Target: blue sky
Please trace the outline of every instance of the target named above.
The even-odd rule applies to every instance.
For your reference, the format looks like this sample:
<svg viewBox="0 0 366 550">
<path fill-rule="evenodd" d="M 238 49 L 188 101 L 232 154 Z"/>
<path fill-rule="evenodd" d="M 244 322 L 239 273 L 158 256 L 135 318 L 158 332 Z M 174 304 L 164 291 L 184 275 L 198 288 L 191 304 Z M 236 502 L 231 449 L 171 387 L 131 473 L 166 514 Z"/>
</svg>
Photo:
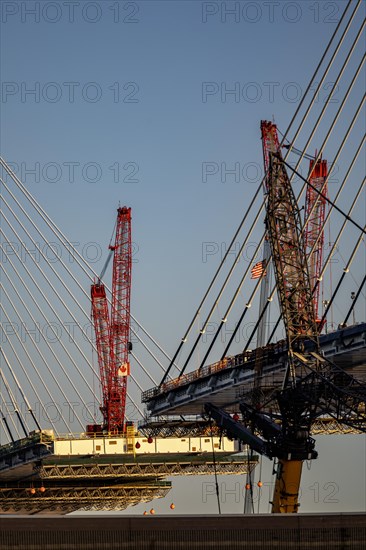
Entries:
<svg viewBox="0 0 366 550">
<path fill-rule="evenodd" d="M 341 13 L 343 3 L 318 4 L 282 2 L 278 5 L 246 3 L 157 2 L 119 3 L 119 13 L 113 2 L 82 3 L 74 8 L 74 17 L 67 4 L 56 9 L 47 3 L 4 2 L 2 33 L 2 149 L 4 158 L 19 165 L 19 173 L 52 217 L 74 241 L 107 243 L 113 226 L 109 222 L 119 201 L 132 206 L 134 219 L 133 231 L 138 265 L 134 271 L 134 310 L 137 317 L 151 324 L 159 307 L 161 320 L 171 318 L 171 307 L 174 303 L 174 324 L 159 323 L 158 338 L 171 342 L 183 331 L 220 258 L 220 254 L 213 254 L 203 263 L 202 253 L 206 242 L 218 243 L 220 250 L 229 242 L 259 179 L 257 172 L 262 166 L 259 120 L 274 117 L 280 130 L 284 131 Z M 221 182 L 220 173 L 203 179 L 207 161 L 219 167 L 223 161 L 229 171 L 238 161 L 242 172 L 238 183 L 230 174 Z M 332 82 L 330 76 L 319 93 L 318 108 L 323 105 Z M 240 10 L 233 15 L 224 13 L 239 4 Z M 36 165 L 36 176 L 26 172 Z"/>
<path fill-rule="evenodd" d="M 170 1 L 102 2 L 1 2 L 1 152 L 6 161 L 14 163 L 19 176 L 62 230 L 81 247 L 96 242 L 103 255 L 95 269 L 102 270 L 118 203 L 133 207 L 133 238 L 136 250 L 133 272 L 133 313 L 169 351 L 173 354 L 260 180 L 262 157 L 259 120 L 273 118 L 282 132 L 286 128 L 344 8 L 346 2 L 228 2 Z M 334 312 L 335 325 L 349 304 L 349 295 L 364 274 L 365 246 L 338 308 Z M 335 79 L 331 72 L 319 94 L 316 113 L 320 111 Z M 364 128 L 358 121 L 347 155 L 351 155 Z M 333 109 L 338 105 L 349 79 L 348 72 L 334 96 Z M 341 269 L 350 249 L 345 243 L 336 258 Z M 221 168 L 231 169 L 239 162 L 239 181 Z M 362 169 L 360 162 L 349 185 L 357 186 Z M 335 155 L 336 143 L 331 141 L 325 154 L 330 159 Z M 354 214 L 356 221 L 363 223 L 363 201 Z M 364 320 L 364 302 L 356 308 L 356 320 Z M 240 312 L 250 287 L 241 297 L 235 313 Z M 207 163 L 219 171 L 206 177 Z M 251 242 L 257 242 L 261 235 L 258 228 Z M 359 100 L 356 94 L 350 112 Z M 247 267 L 249 256 L 241 263 Z M 357 62 L 351 61 L 350 73 Z M 241 339 L 236 349 L 244 347 Z M 300 137 L 299 148 L 305 144 Z"/>
</svg>

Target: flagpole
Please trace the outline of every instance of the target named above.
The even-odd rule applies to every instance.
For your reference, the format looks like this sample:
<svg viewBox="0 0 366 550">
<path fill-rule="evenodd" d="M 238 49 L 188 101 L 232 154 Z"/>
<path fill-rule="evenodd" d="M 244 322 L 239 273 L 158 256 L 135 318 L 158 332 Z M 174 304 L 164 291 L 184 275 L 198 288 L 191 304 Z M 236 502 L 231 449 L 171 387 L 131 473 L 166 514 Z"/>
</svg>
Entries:
<svg viewBox="0 0 366 550">
<path fill-rule="evenodd" d="M 260 294 L 260 302 L 258 315 L 259 317 L 264 309 L 264 313 L 258 326 L 257 335 L 257 347 L 263 347 L 266 343 L 266 336 L 268 332 L 267 320 L 268 316 L 269 308 L 265 308 L 266 303 L 269 291 L 269 275 L 270 271 L 269 260 L 271 253 L 269 241 L 266 237 L 264 241 L 263 257 L 263 261 L 256 264 L 252 270 L 252 278 L 258 278 L 262 276 Z M 249 514 L 254 513 L 254 508 L 252 498 L 252 490 L 247 490 L 245 493 L 244 508 L 244 514 Z M 246 478 L 246 486 L 252 488 L 254 487 L 255 477 L 255 469 L 248 470 Z M 262 277 L 263 271 L 265 271 L 265 273 Z"/>
<path fill-rule="evenodd" d="M 270 271 L 269 260 L 271 252 L 269 241 L 266 237 L 264 241 L 263 259 L 263 263 L 266 274 L 262 277 L 260 293 L 260 299 L 259 310 L 258 315 L 260 316 L 265 307 L 269 294 L 269 275 Z M 267 341 L 268 327 L 268 321 L 267 323 L 269 309 L 268 306 L 265 310 L 258 327 L 257 336 L 257 347 L 261 347 L 265 346 Z"/>
</svg>

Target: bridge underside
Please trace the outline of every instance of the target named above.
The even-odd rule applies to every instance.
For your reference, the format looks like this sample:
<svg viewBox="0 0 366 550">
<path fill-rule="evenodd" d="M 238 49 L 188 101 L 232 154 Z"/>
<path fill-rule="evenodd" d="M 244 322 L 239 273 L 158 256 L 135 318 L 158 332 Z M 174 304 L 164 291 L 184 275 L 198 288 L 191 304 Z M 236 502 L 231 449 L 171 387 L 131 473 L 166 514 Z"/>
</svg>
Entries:
<svg viewBox="0 0 366 550">
<path fill-rule="evenodd" d="M 161 387 L 150 390 L 143 394 L 143 400 L 147 405 L 151 417 L 163 415 L 202 415 L 205 403 L 209 402 L 232 413 L 237 412 L 240 401 L 250 400 L 254 384 L 254 372 L 260 360 L 262 371 L 260 382 L 261 399 L 263 403 L 282 385 L 285 369 L 285 353 L 274 352 L 272 348 L 262 348 L 253 352 L 253 359 L 244 356 L 242 361 L 239 355 L 229 359 L 222 368 L 216 368 L 205 367 L 201 370 L 185 375 L 180 379 L 169 383 L 168 392 Z M 325 357 L 352 374 L 355 378 L 366 383 L 366 323 L 357 325 L 339 330 L 333 333 L 321 336 L 321 347 Z M 260 353 L 260 359 L 256 354 Z"/>
<path fill-rule="evenodd" d="M 254 469 L 258 461 L 258 456 L 251 457 L 241 454 L 219 451 L 215 453 L 215 463 L 212 453 L 196 453 L 188 455 L 178 455 L 174 453 L 167 455 L 142 455 L 135 459 L 130 455 L 106 455 L 102 457 L 79 457 L 51 456 L 33 463 L 21 464 L 17 467 L 9 469 L 0 473 L 0 512 L 13 513 L 68 513 L 79 510 L 122 510 L 129 506 L 166 496 L 171 487 L 171 483 L 164 480 L 168 477 L 192 475 L 211 475 L 215 473 L 229 475 L 245 474 Z"/>
<path fill-rule="evenodd" d="M 140 430 L 148 437 L 173 437 L 171 436 L 182 437 L 187 436 L 193 433 L 196 435 L 207 434 L 212 430 L 215 435 L 219 433 L 219 428 L 215 425 L 211 426 L 209 420 L 199 417 L 194 421 L 181 418 L 176 419 L 171 417 L 167 418 L 162 417 L 158 419 L 149 420 L 141 424 Z M 319 435 L 354 434 L 363 433 L 355 428 L 338 422 L 333 418 L 325 417 L 319 418 L 312 424 L 312 435 Z"/>
<path fill-rule="evenodd" d="M 102 511 L 119 511 L 142 502 L 148 502 L 156 498 L 164 498 L 171 489 L 171 483 L 159 480 L 137 484 L 129 484 L 94 486 L 89 486 L 85 484 L 77 486 L 49 486 L 40 488 L 18 487 L 6 487 L 0 489 L 0 511 L 8 513 L 50 513 L 65 514 L 79 510 Z"/>
</svg>

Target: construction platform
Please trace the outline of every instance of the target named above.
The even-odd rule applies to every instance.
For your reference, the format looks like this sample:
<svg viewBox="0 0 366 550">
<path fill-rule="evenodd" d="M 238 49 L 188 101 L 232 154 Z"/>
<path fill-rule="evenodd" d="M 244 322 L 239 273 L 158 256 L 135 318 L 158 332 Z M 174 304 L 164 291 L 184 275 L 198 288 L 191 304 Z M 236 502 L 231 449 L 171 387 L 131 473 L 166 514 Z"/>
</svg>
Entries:
<svg viewBox="0 0 366 550">
<path fill-rule="evenodd" d="M 38 548 L 45 550 L 87 549 L 100 550 L 166 550 L 177 549 L 224 550 L 254 549 L 307 550 L 325 548 L 335 550 L 360 550 L 366 548 L 366 513 L 339 513 L 334 514 L 313 514 L 234 516 L 230 515 L 157 517 L 96 516 L 40 517 L 0 517 L 0 550 L 24 550 Z"/>
<path fill-rule="evenodd" d="M 172 486 L 165 478 L 173 476 L 224 474 L 244 474 L 256 467 L 258 456 L 250 457 L 239 451 L 237 443 L 224 438 L 202 436 L 191 438 L 147 438 L 138 434 L 133 439 L 123 436 L 89 437 L 85 434 L 73 437 L 53 437 L 47 430 L 0 448 L 0 512 L 10 514 L 55 512 L 64 514 L 78 510 L 122 510 L 129 506 L 166 496 Z"/>
</svg>

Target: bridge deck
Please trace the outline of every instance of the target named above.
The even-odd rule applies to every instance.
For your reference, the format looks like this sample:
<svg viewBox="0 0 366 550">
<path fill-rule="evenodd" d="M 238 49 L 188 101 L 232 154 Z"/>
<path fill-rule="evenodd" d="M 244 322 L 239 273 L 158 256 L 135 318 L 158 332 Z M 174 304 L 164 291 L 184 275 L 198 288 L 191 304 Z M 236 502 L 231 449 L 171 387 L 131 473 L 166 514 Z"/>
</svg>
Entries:
<svg viewBox="0 0 366 550">
<path fill-rule="evenodd" d="M 205 403 L 210 402 L 231 412 L 236 412 L 238 404 L 251 389 L 253 385 L 255 365 L 260 361 L 263 369 L 261 387 L 268 392 L 281 386 L 283 379 L 286 354 L 285 350 L 279 346 L 271 346 L 231 357 L 197 371 L 192 372 L 159 387 L 155 387 L 143 393 L 141 401 L 146 402 L 151 416 L 186 414 L 201 414 Z M 366 322 L 320 336 L 321 347 L 325 357 L 346 370 L 351 372 L 358 380 L 366 381 Z"/>
</svg>

